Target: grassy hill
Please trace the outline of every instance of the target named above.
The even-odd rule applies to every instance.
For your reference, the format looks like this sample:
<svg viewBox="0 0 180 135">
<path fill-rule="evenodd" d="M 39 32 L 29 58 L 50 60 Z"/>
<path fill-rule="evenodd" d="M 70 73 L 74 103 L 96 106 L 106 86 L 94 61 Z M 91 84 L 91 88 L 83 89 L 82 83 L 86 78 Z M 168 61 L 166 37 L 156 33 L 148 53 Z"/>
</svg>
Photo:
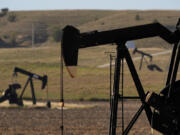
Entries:
<svg viewBox="0 0 180 135">
<path fill-rule="evenodd" d="M 0 18 L 0 30 L 1 28 L 0 34 L 0 38 L 7 41 L 8 42 L 13 38 L 12 35 L 14 34 L 16 35 L 16 39 L 18 43 L 17 46 L 29 46 L 31 45 L 32 35 L 32 29 L 34 29 L 34 33 L 38 36 L 44 35 L 44 33 L 47 33 L 47 40 L 44 40 L 44 42 L 39 42 L 42 43 L 52 39 L 51 38 L 53 32 L 57 27 L 62 29 L 65 25 L 70 25 L 79 26 L 88 22 L 97 20 L 106 16 L 108 16 L 118 12 L 119 11 L 94 11 L 82 10 L 84 11 L 78 10 L 69 10 L 65 11 L 61 10 L 63 11 L 28 11 L 14 12 L 16 16 L 16 18 L 15 22 L 9 22 L 8 20 L 8 16 L 13 12 L 10 12 L 5 16 Z"/>
<path fill-rule="evenodd" d="M 13 12 L 16 16 L 15 22 L 9 22 L 8 17 L 13 13 L 9 12 L 6 16 L 0 17 L 0 39 L 4 41 L 4 44 L 1 43 L 1 47 L 12 47 L 31 46 L 32 42 L 32 34 L 33 32 L 36 47 L 43 44 L 53 44 L 52 35 L 56 28 L 62 29 L 66 25 L 72 25 L 78 27 L 82 31 L 101 30 L 105 30 L 126 27 L 149 23 L 156 22 L 158 21 L 166 26 L 171 29 L 174 29 L 175 24 L 176 24 L 179 17 L 180 11 L 155 11 L 151 10 L 147 11 L 135 10 L 114 11 L 98 10 L 59 10 L 55 11 L 23 11 Z M 138 46 L 142 47 L 145 46 L 155 46 L 159 45 L 159 48 L 163 44 L 165 44 L 165 48 L 169 46 L 163 42 L 157 39 L 149 40 L 146 41 L 142 40 L 137 42 Z M 16 44 L 12 43 L 16 42 Z"/>
<path fill-rule="evenodd" d="M 102 18 L 96 21 L 90 22 L 80 26 L 81 31 L 98 30 L 102 31 L 105 30 L 121 28 L 133 26 L 138 25 L 146 24 L 155 22 L 159 22 L 168 28 L 173 31 L 177 22 L 180 17 L 180 11 L 158 11 L 150 10 L 148 11 L 120 11 L 116 14 Z M 169 48 L 170 46 L 165 42 L 158 38 L 152 38 L 148 39 L 137 40 L 135 44 L 139 47 L 160 47 Z"/>
<path fill-rule="evenodd" d="M 49 90 L 49 95 L 51 99 L 59 99 L 59 90 L 60 86 L 59 81 L 60 72 L 59 68 L 60 58 L 60 43 L 55 43 L 52 39 L 51 34 L 55 27 L 63 28 L 66 25 L 73 25 L 77 27 L 82 31 L 103 30 L 119 28 L 159 21 L 170 29 L 173 29 L 179 17 L 180 11 L 96 11 L 80 10 L 72 11 L 51 11 L 15 12 L 17 18 L 15 22 L 7 22 L 8 15 L 0 18 L 0 47 L 5 47 L 0 49 L 0 90 L 8 88 L 8 84 L 16 81 L 24 85 L 27 78 L 26 76 L 18 74 L 18 78 L 12 78 L 13 70 L 16 66 L 41 75 L 47 74 L 49 78 L 48 88 Z M 79 50 L 79 64 L 77 77 L 73 79 L 69 77 L 65 70 L 64 83 L 65 99 L 72 100 L 83 100 L 104 99 L 108 99 L 109 95 L 109 68 L 97 68 L 98 65 L 109 63 L 109 56 L 103 52 L 115 50 L 115 46 L 106 45 L 106 46 L 95 47 Z M 154 57 L 152 63 L 148 59 L 143 63 L 143 67 L 141 71 L 137 70 L 146 91 L 155 91 L 159 92 L 164 86 L 166 80 L 168 63 L 170 58 L 170 54 L 166 54 L 161 57 Z M 152 38 L 150 39 L 145 39 L 136 41 L 136 45 L 148 53 L 153 53 L 165 51 L 171 47 L 159 38 Z M 48 35 L 47 40 L 43 42 L 34 44 L 41 47 L 30 48 L 31 44 L 32 23 L 40 30 L 37 31 L 43 31 L 45 29 Z M 125 67 L 125 95 L 132 96 L 137 95 L 131 76 L 126 65 Z M 46 99 L 46 91 L 40 91 L 41 83 L 37 80 L 35 82 L 35 86 L 37 98 Z M 147 69 L 147 64 L 157 64 L 164 72 L 152 71 Z M 15 35 L 19 44 L 16 45 L 22 48 L 6 48 L 7 47 L 13 47 L 9 40 Z M 30 89 L 28 89 L 25 94 L 26 97 L 31 97 L 30 93 Z M 138 70 L 140 60 L 134 62 Z M 132 55 L 133 58 L 140 55 Z M 25 49 L 21 46 L 27 47 Z"/>
<path fill-rule="evenodd" d="M 95 21 L 87 23 L 81 26 L 80 25 L 81 30 L 86 31 L 92 29 L 105 30 L 118 28 L 129 27 L 131 26 L 144 24 L 156 22 L 158 21 L 159 22 L 166 26 L 172 26 L 176 25 L 177 21 L 179 17 L 180 11 L 175 11 L 151 10 L 140 11 L 136 10 L 132 11 L 126 10 L 128 11 L 120 11 L 117 13 L 110 16 L 107 16 Z"/>
</svg>

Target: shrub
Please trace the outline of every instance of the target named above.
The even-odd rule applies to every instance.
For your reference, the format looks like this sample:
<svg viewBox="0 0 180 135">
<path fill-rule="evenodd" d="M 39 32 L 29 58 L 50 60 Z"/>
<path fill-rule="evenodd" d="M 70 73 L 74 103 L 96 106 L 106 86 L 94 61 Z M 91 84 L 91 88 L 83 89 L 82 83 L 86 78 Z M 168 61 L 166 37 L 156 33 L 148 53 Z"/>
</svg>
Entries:
<svg viewBox="0 0 180 135">
<path fill-rule="evenodd" d="M 94 17 L 96 18 L 93 20 L 97 21 L 98 19 L 98 17 Z"/>
<path fill-rule="evenodd" d="M 101 25 L 104 25 L 106 23 L 102 22 Z"/>
<path fill-rule="evenodd" d="M 42 43 L 46 41 L 47 41 L 48 37 L 47 29 L 47 25 L 43 22 L 34 22 L 33 26 L 34 28 L 34 42 L 37 43 Z"/>
<path fill-rule="evenodd" d="M 15 22 L 16 20 L 16 14 L 14 13 L 10 13 L 8 16 L 8 21 L 11 22 Z"/>
<path fill-rule="evenodd" d="M 154 19 L 153 22 L 156 23 L 159 21 L 156 19 Z"/>
<path fill-rule="evenodd" d="M 5 16 L 8 12 L 9 11 L 8 8 L 3 8 L 2 10 L 1 8 L 0 17 L 1 17 Z"/>
<path fill-rule="evenodd" d="M 0 13 L 0 17 L 3 17 L 5 15 L 2 13 Z"/>
<path fill-rule="evenodd" d="M 4 39 L 8 39 L 10 37 L 8 35 L 4 34 L 3 37 Z"/>
<path fill-rule="evenodd" d="M 1 10 L 2 14 L 5 15 L 8 13 L 9 9 L 8 8 L 4 8 L 2 9 Z"/>
<path fill-rule="evenodd" d="M 17 35 L 16 32 L 12 32 L 10 35 L 10 43 L 12 46 L 16 46 L 17 43 L 16 40 Z"/>
<path fill-rule="evenodd" d="M 62 36 L 62 32 L 61 28 L 55 28 L 55 29 L 52 36 L 54 40 L 54 41 L 59 42 L 60 41 Z"/>
<path fill-rule="evenodd" d="M 140 16 L 137 14 L 135 18 L 138 22 L 140 20 Z"/>
</svg>

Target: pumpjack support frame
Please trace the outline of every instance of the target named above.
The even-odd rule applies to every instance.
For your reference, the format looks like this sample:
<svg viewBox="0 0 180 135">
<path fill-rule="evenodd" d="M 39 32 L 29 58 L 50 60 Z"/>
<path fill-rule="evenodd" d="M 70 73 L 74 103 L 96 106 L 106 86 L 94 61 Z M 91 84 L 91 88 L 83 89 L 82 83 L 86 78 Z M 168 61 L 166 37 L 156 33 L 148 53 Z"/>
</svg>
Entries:
<svg viewBox="0 0 180 135">
<path fill-rule="evenodd" d="M 110 124 L 109 135 L 116 135 L 117 119 L 117 112 L 119 93 L 119 84 L 120 74 L 121 60 L 125 59 L 132 76 L 134 82 L 142 104 L 138 111 L 135 115 L 122 134 L 127 135 L 130 130 L 140 115 L 143 110 L 145 110 L 150 125 L 152 125 L 152 119 L 154 119 L 153 114 L 157 115 L 155 121 L 161 120 L 155 127 L 151 127 L 165 134 L 170 135 L 177 135 L 180 131 L 180 108 L 177 107 L 179 104 L 180 93 L 176 91 L 178 86 L 179 88 L 180 83 L 176 81 L 177 70 L 179 65 L 180 55 L 180 32 L 179 27 L 180 19 L 177 24 L 177 29 L 173 32 L 170 31 L 165 27 L 159 23 L 150 24 L 131 27 L 100 32 L 96 31 L 82 33 L 81 34 L 79 30 L 72 26 L 66 26 L 63 30 L 62 47 L 62 51 L 66 67 L 67 66 L 76 66 L 78 62 L 78 52 L 79 48 L 83 48 L 102 45 L 111 43 L 115 43 L 117 46 L 117 55 L 115 67 L 114 80 L 113 94 L 111 104 L 111 109 Z M 175 44 L 173 49 L 169 71 L 166 84 L 166 88 L 160 93 L 164 96 L 162 97 L 156 94 L 150 94 L 149 100 L 145 98 L 149 97 L 149 93 L 145 94 L 145 92 L 137 73 L 131 57 L 128 50 L 125 45 L 126 41 L 151 37 L 155 37 L 158 36 L 166 41 L 171 44 Z M 161 101 L 160 108 L 154 108 L 159 110 L 160 114 L 157 114 L 150 108 L 159 104 L 157 101 Z M 163 123 L 167 128 L 169 130 L 164 130 Z M 175 115 L 171 112 L 176 112 L 177 115 Z M 162 119 L 166 119 L 167 117 L 167 121 L 163 121 Z M 152 98 L 154 102 L 150 102 Z M 179 121 L 175 123 L 172 121 Z M 179 96 L 175 96 L 176 93 Z M 170 108 L 168 111 L 167 107 Z"/>
</svg>

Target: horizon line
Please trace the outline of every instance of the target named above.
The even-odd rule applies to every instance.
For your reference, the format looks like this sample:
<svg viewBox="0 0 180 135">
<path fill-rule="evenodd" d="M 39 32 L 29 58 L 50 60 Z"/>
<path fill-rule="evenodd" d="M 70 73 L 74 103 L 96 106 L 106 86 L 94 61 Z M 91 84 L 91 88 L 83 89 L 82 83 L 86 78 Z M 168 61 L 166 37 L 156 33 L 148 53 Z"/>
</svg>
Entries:
<svg viewBox="0 0 180 135">
<path fill-rule="evenodd" d="M 92 10 L 107 11 L 180 11 L 180 9 L 93 9 L 89 8 L 91 9 L 21 9 L 23 10 L 17 9 L 13 10 L 9 9 L 10 12 L 13 11 L 11 12 L 15 11 L 19 12 L 20 11 L 61 11 L 68 10 L 66 11 L 70 10 L 69 11 L 77 10 L 81 11 L 79 10 L 89 10 L 94 11 Z M 8 7 L 3 7 L 5 8 L 0 8 L 3 9 Z"/>
</svg>

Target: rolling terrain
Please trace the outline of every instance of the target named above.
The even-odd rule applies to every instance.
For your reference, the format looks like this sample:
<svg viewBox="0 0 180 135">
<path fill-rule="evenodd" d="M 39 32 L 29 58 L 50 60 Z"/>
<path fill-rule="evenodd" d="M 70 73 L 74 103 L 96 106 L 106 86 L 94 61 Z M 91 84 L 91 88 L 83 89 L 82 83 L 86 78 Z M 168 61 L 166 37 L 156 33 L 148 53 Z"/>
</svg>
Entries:
<svg viewBox="0 0 180 135">
<path fill-rule="evenodd" d="M 69 10 L 67 11 L 25 11 L 13 12 L 16 16 L 15 22 L 11 22 L 7 21 L 9 13 L 6 16 L 0 17 L 0 91 L 2 96 L 4 90 L 7 89 L 9 84 L 16 83 L 20 83 L 23 87 L 28 77 L 19 73 L 17 77 L 12 77 L 14 67 L 19 67 L 40 75 L 48 74 L 48 86 L 45 90 L 41 90 L 41 81 L 34 80 L 36 99 L 45 101 L 47 96 L 47 89 L 49 92 L 49 99 L 54 100 L 59 102 L 60 92 L 60 42 L 55 42 L 52 37 L 54 30 L 61 29 L 66 25 L 74 25 L 82 31 L 104 30 L 120 28 L 156 22 L 158 21 L 173 31 L 179 17 L 180 11 L 109 11 Z M 109 128 L 109 119 L 110 113 L 109 98 L 110 92 L 109 67 L 102 68 L 98 68 L 99 65 L 109 63 L 109 55 L 104 52 L 115 51 L 116 45 L 106 45 L 104 46 L 93 47 L 79 50 L 79 57 L 77 70 L 77 74 L 75 78 L 70 78 L 64 66 L 64 97 L 65 101 L 64 118 L 64 133 L 68 135 L 107 135 Z M 8 107 L 0 107 L 0 135 L 30 135 L 28 134 L 39 135 L 45 134 L 52 135 L 57 135 L 61 132 L 60 128 L 62 125 L 62 112 L 60 108 L 34 107 L 19 107 L 12 106 Z M 154 56 L 151 60 L 145 57 L 141 70 L 139 70 L 140 59 L 136 59 L 140 57 L 140 54 L 134 54 L 132 49 L 129 50 L 132 57 L 137 60 L 133 61 L 145 91 L 154 91 L 158 93 L 165 87 L 166 79 L 168 71 L 170 57 L 170 53 L 164 53 L 172 50 L 172 46 L 168 44 L 160 38 L 153 38 L 134 41 L 139 50 L 151 54 L 165 54 Z M 151 133 L 150 126 L 144 113 L 144 111 L 130 132 L 130 135 L 139 135 L 143 134 L 150 135 Z M 124 70 L 124 96 L 137 96 L 137 92 L 131 76 L 126 64 Z M 125 110 L 125 125 L 127 125 L 133 115 L 142 104 L 138 100 L 124 100 Z M 121 134 L 121 104 L 119 104 L 118 121 L 118 134 Z M 81 108 L 66 108 L 69 103 L 77 104 L 85 106 Z M 24 94 L 24 98 L 31 98 L 31 91 L 30 93 L 29 85 Z M 147 66 L 154 65 L 158 66 L 162 70 L 150 70 Z M 176 78 L 180 79 L 179 72 Z M 32 41 L 34 35 L 34 42 L 32 47 Z"/>
<path fill-rule="evenodd" d="M 0 35 L 0 47 L 28 47 L 32 45 L 32 38 L 35 46 L 48 45 L 54 44 L 53 37 L 52 39 L 53 34 L 56 29 L 63 29 L 67 25 L 72 25 L 78 27 L 82 31 L 105 30 L 132 26 L 156 22 L 160 22 L 171 30 L 174 30 L 176 24 L 179 17 L 180 11 L 160 10 L 149 10 L 145 11 L 141 10 L 124 10 L 120 11 L 116 10 L 74 10 L 59 10 L 55 11 L 19 11 L 13 12 L 9 11 L 6 16 L 0 17 L 0 30 L 1 28 Z M 170 47 L 166 43 L 156 38 L 153 39 L 136 41 L 139 47 L 148 47 L 153 46 L 157 47 L 162 47 L 163 44 L 165 44 L 164 47 Z M 15 21 L 12 22 L 8 21 L 9 16 L 13 13 L 15 16 Z M 16 42 L 16 44 L 12 44 L 12 40 Z"/>
<path fill-rule="evenodd" d="M 24 86 L 26 80 L 26 76 L 20 75 L 16 79 L 12 78 L 13 70 L 15 66 L 20 67 L 32 72 L 40 74 L 47 74 L 49 78 L 48 88 L 49 90 L 49 97 L 55 100 L 59 99 L 59 90 L 60 86 L 59 82 L 60 70 L 59 72 L 60 54 L 60 43 L 53 41 L 51 35 L 54 28 L 58 27 L 62 28 L 66 25 L 74 25 L 82 31 L 101 30 L 105 30 L 125 27 L 155 22 L 158 21 L 172 30 L 173 30 L 178 19 L 180 11 L 101 11 L 77 10 L 73 11 L 69 10 L 67 11 L 23 11 L 15 12 L 17 18 L 15 22 L 8 22 L 7 20 L 8 14 L 0 19 L 0 39 L 1 37 L 0 44 L 1 47 L 0 52 L 0 72 L 1 70 L 0 83 L 1 89 L 6 89 L 11 82 L 18 81 Z M 65 99 L 72 100 L 90 100 L 109 99 L 109 68 L 100 69 L 96 67 L 103 64 L 109 63 L 109 56 L 104 52 L 111 51 L 115 51 L 115 46 L 109 45 L 104 46 L 94 47 L 80 50 L 79 54 L 79 64 L 77 77 L 73 79 L 69 77 L 66 70 L 64 79 Z M 150 90 L 159 91 L 164 87 L 165 79 L 167 75 L 167 70 L 170 57 L 170 54 L 166 54 L 161 57 L 154 57 L 152 62 L 146 62 L 144 61 L 142 70 L 138 71 L 141 80 L 146 91 Z M 137 47 L 141 48 L 148 53 L 155 53 L 167 51 L 173 47 L 159 38 L 152 38 L 150 39 L 144 39 L 135 41 Z M 32 47 L 31 38 L 32 31 L 32 22 L 40 22 L 39 28 L 47 31 L 48 38 L 43 42 L 36 43 L 33 45 L 38 47 Z M 138 95 L 136 91 L 127 67 L 125 67 L 125 82 L 127 81 L 128 85 L 124 85 L 126 90 L 125 95 L 132 96 Z M 38 99 L 46 99 L 46 91 L 41 91 L 39 82 L 35 80 L 36 93 Z M 164 72 L 152 71 L 147 69 L 148 64 L 156 64 L 162 68 Z M 11 32 L 15 32 L 18 44 L 15 46 L 9 45 L 9 39 L 11 35 Z M 25 97 L 30 97 L 30 91 L 26 90 Z M 140 60 L 135 62 L 136 66 L 138 70 Z M 134 57 L 140 56 L 136 54 L 131 56 Z"/>
</svg>

